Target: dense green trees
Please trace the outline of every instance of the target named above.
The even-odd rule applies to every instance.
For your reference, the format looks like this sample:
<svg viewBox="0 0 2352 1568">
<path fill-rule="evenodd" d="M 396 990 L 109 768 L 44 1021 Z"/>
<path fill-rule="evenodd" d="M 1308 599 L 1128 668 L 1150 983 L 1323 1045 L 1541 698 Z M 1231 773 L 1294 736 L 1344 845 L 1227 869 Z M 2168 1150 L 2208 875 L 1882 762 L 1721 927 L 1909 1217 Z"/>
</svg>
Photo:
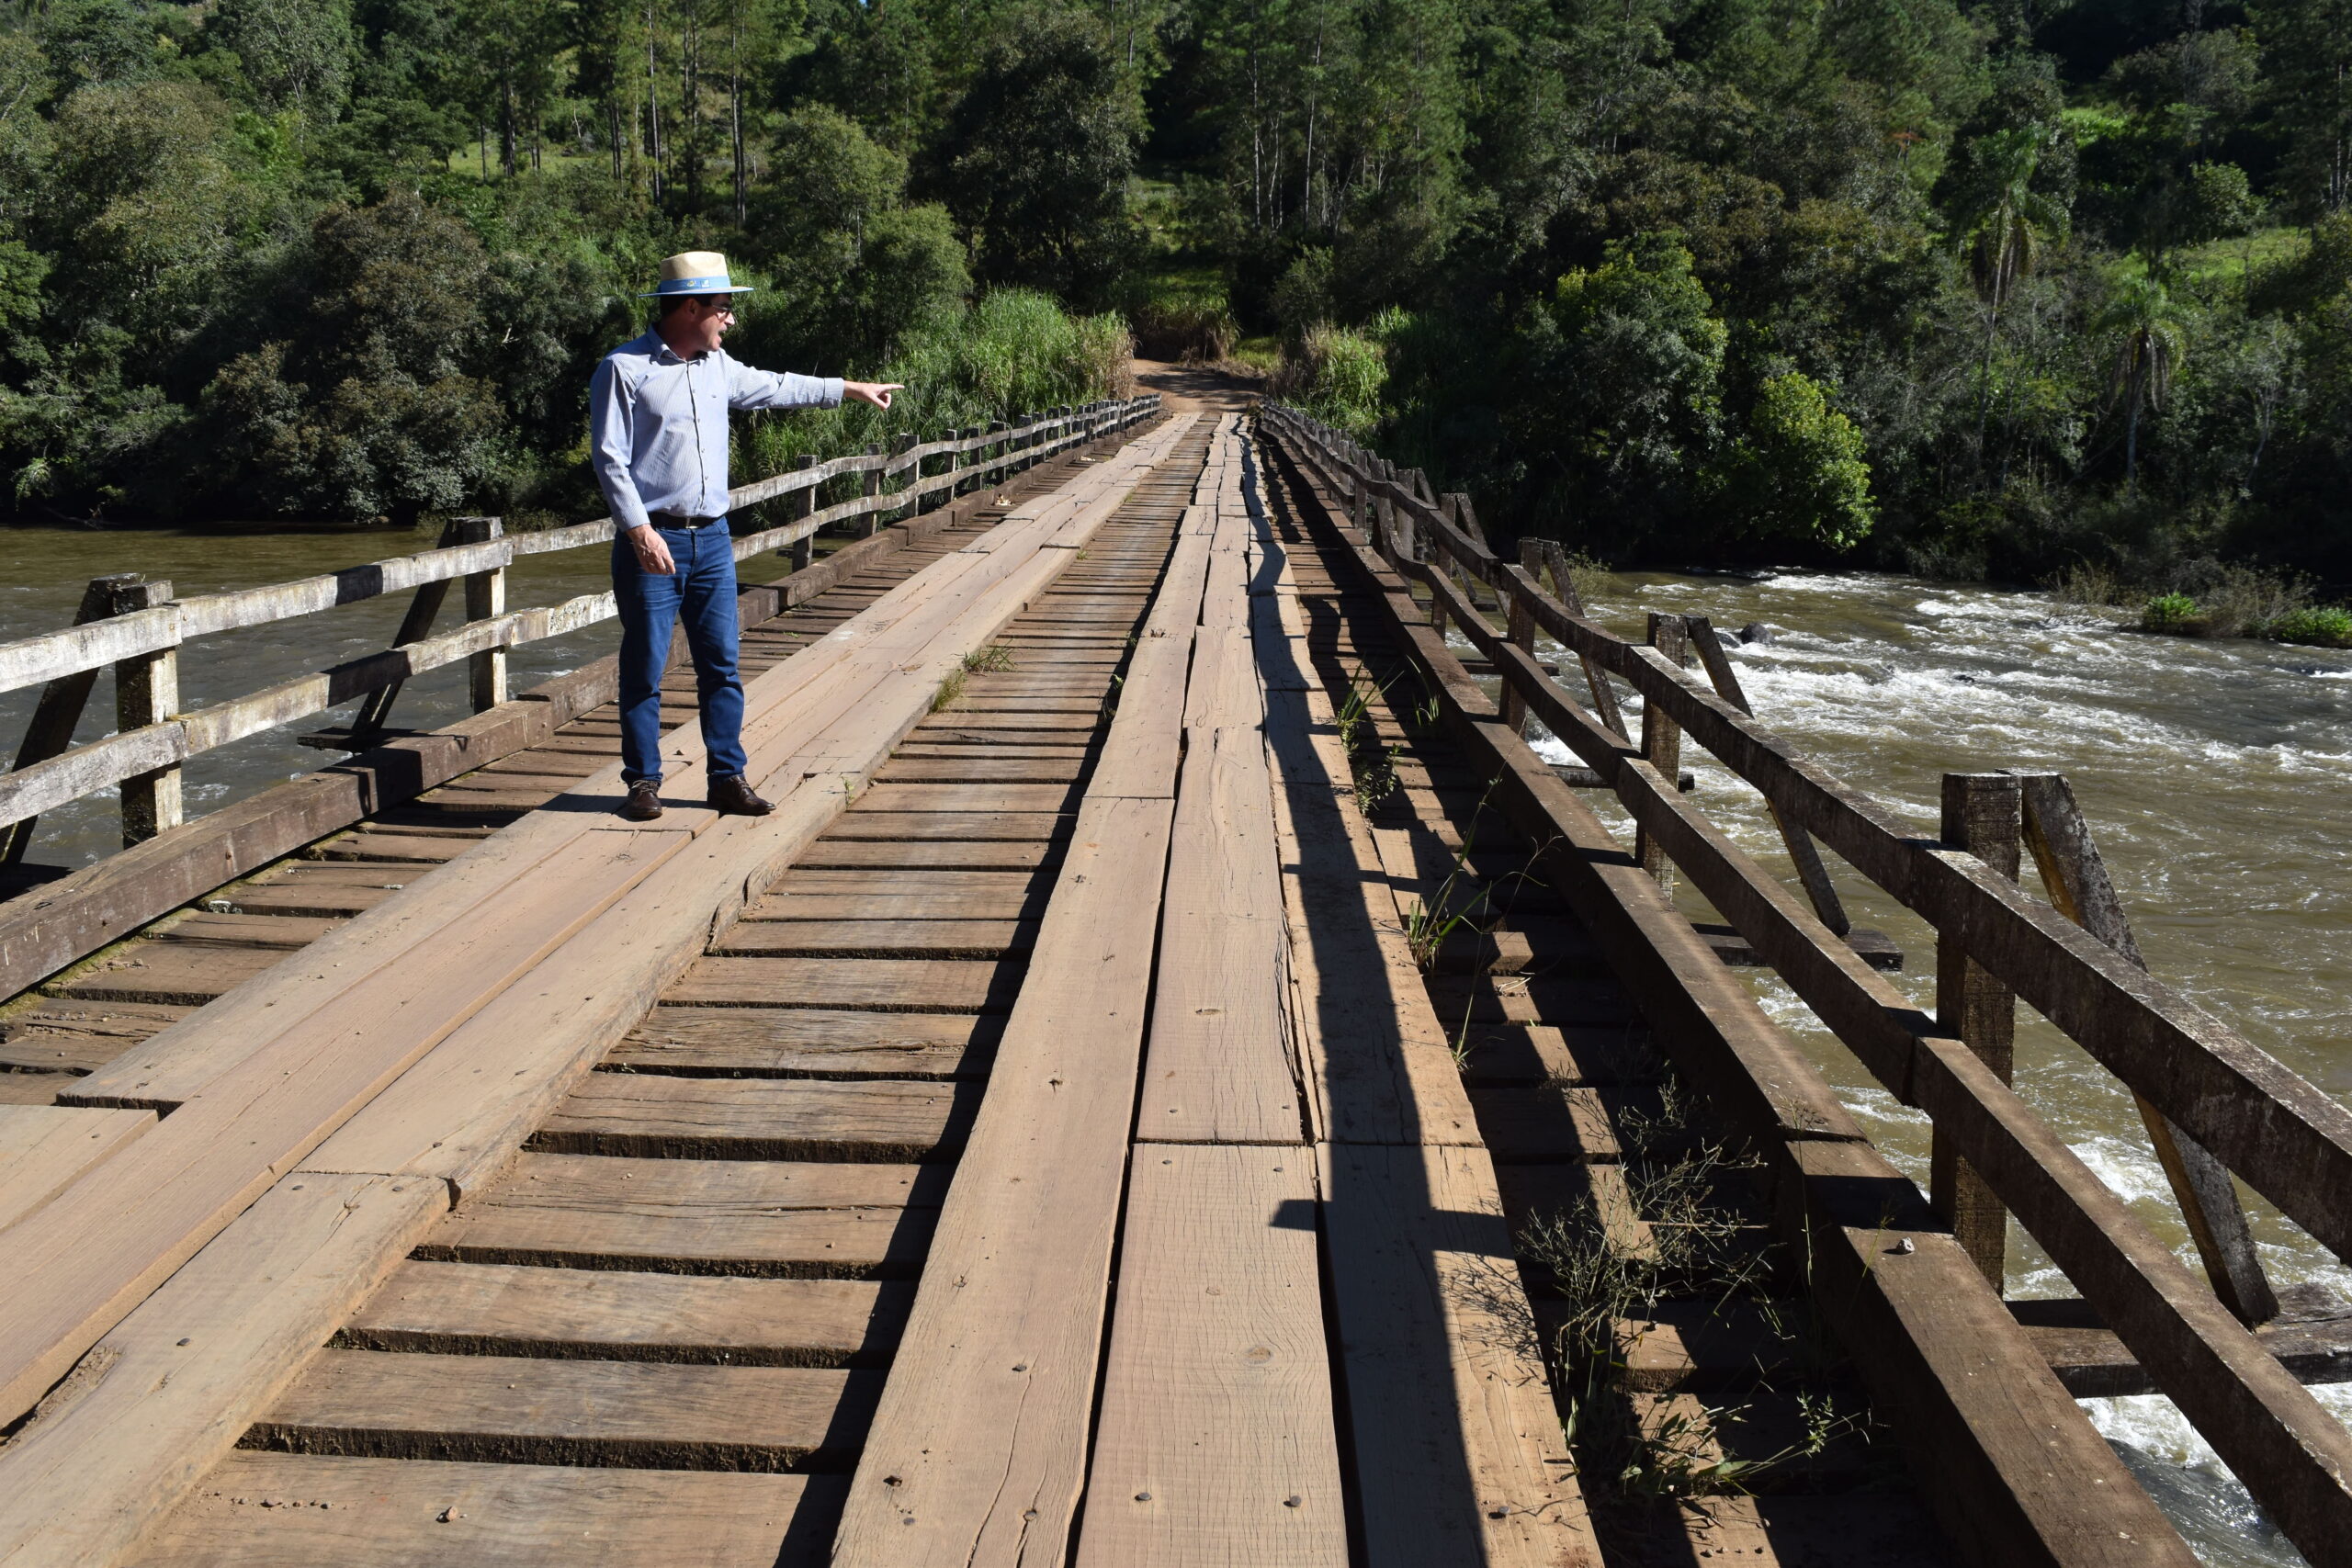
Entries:
<svg viewBox="0 0 2352 1568">
<path fill-rule="evenodd" d="M 761 284 L 737 340 L 750 356 L 827 372 L 892 365 L 934 382 L 905 417 L 951 424 L 1106 386 L 1117 372 L 1108 326 L 1072 316 L 1114 303 L 1161 342 L 1281 362 L 1281 388 L 1480 502 L 1487 522 L 1657 559 L 1842 558 L 1938 571 L 2039 576 L 2077 561 L 2152 579 L 2234 556 L 2352 577 L 2352 0 L 51 0 L 0 24 L 0 492 L 20 516 L 296 513 L 404 517 L 461 506 L 579 508 L 582 389 L 594 358 L 643 319 L 636 294 L 659 254 L 693 244 L 726 248 Z M 888 434 L 860 420 L 775 423 L 752 446 Z"/>
</svg>

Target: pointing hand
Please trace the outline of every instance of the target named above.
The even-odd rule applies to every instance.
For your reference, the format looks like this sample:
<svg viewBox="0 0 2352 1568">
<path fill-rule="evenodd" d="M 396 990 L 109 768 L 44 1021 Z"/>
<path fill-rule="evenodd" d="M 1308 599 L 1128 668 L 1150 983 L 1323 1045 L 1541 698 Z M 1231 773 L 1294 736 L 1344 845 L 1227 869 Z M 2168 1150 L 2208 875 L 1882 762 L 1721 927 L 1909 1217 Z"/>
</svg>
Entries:
<svg viewBox="0 0 2352 1568">
<path fill-rule="evenodd" d="M 893 392 L 903 389 L 904 384 L 893 383 L 868 383 L 844 380 L 843 385 L 843 399 L 854 399 L 866 402 L 885 411 L 891 407 Z"/>
</svg>

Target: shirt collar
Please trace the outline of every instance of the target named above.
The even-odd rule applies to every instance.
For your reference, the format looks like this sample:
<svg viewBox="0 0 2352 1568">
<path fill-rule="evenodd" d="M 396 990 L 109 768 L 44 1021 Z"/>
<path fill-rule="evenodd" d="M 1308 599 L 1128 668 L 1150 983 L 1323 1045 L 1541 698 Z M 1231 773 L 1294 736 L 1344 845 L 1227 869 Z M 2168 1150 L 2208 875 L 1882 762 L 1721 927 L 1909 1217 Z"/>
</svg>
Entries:
<svg viewBox="0 0 2352 1568">
<path fill-rule="evenodd" d="M 650 356 L 656 363 L 669 365 L 681 365 L 717 359 L 717 353 L 707 352 L 691 360 L 678 355 L 668 344 L 657 330 L 649 329 L 642 341 L 649 350 Z"/>
</svg>

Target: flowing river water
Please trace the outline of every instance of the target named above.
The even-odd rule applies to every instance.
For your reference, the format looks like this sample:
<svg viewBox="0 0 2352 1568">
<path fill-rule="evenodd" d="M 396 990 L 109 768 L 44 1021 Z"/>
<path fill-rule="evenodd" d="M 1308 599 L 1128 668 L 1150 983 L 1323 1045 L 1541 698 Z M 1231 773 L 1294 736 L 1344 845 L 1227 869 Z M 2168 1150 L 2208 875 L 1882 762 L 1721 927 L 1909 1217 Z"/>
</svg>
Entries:
<svg viewBox="0 0 2352 1568">
<path fill-rule="evenodd" d="M 1759 718 L 1932 836 L 1942 773 L 2018 768 L 2067 774 L 2106 856 L 2153 971 L 2339 1100 L 2352 1100 L 2352 654 L 2241 641 L 2191 641 L 2132 634 L 2041 595 L 1871 575 L 1770 574 L 1737 577 L 1644 574 L 1614 578 L 1593 601 L 1599 619 L 1638 637 L 1645 609 L 1708 615 L 1724 629 L 1767 622 L 1778 635 L 1731 651 Z M 130 570 L 169 580 L 182 594 L 287 580 L 426 547 L 428 537 L 379 531 L 220 533 L 18 528 L 8 530 L 0 588 L 0 641 L 66 626 L 90 576 Z M 2022 1009 L 2016 1078 L 2022 1092 L 2157 1233 L 2194 1256 L 2128 1094 L 2086 1054 Z M 2093 1418 L 2159 1494 L 2208 1562 L 2230 1568 L 2300 1562 L 2168 1402 L 2152 1397 L 2086 1401 Z M 193 644 L 181 658 L 182 706 L 218 702 L 385 646 L 409 599 L 404 593 Z M 1783 985 L 1747 970 L 1767 1010 L 1804 1041 L 1892 1157 L 1925 1182 L 1928 1130 L 1870 1079 Z M 187 768 L 187 809 L 199 815 L 331 760 L 294 737 L 349 716 L 349 705 L 194 759 Z M 1792 881 L 1786 855 L 1756 793 L 1694 747 L 1685 747 L 1701 803 L 1737 842 Z M 1830 865 L 1857 923 L 1893 934 L 1907 954 L 1900 985 L 1931 1006 L 1933 941 L 1926 925 L 1833 858 Z M 119 843 L 111 794 L 44 817 L 30 859 L 65 866 L 89 863 Z M 509 606 L 547 604 L 604 585 L 605 551 L 594 547 L 526 558 L 508 572 Z M 2256 1227 L 2265 1263 L 2278 1282 L 2324 1281 L 2352 1296 L 2352 1272 L 2257 1200 Z M 609 622 L 514 651 L 511 683 L 518 690 L 611 650 L 618 633 Z M 427 673 L 402 693 L 393 724 L 425 728 L 465 714 L 460 664 Z M 2072 1294 L 2064 1279 L 2013 1224 L 2009 1294 Z M 12 756 L 35 694 L 0 693 L 0 756 Z M 76 739 L 93 739 L 112 728 L 111 682 L 101 681 Z M 2319 1391 L 2336 1410 L 2352 1413 L 2350 1389 Z M 1625 818 L 1596 792 L 1587 796 L 1621 828 Z M 1535 732 L 1554 761 L 1572 761 L 1563 746 Z M 1713 917 L 1686 888 L 1679 895 L 1694 917 Z"/>
<path fill-rule="evenodd" d="M 2015 769 L 2066 774 L 2092 828 L 2153 972 L 2341 1101 L 2352 1099 L 2352 651 L 2143 636 L 2041 594 L 1879 576 L 1781 572 L 1739 577 L 1641 574 L 1615 578 L 1592 598 L 1595 616 L 1624 636 L 1643 637 L 1645 610 L 1706 615 L 1725 631 L 1764 622 L 1777 632 L 1729 652 L 1758 719 L 1933 838 L 1943 773 Z M 2030 1010 L 2020 1007 L 2016 1082 L 2023 1095 L 2148 1224 L 2196 1267 L 2194 1250 L 2129 1095 L 2113 1077 Z M 2084 1401 L 2096 1423 L 2159 1495 L 2208 1563 L 2233 1567 L 2301 1562 L 2167 1400 L 2148 1396 Z M 1889 1156 L 1925 1185 L 1928 1123 L 1893 1100 L 1776 976 L 1747 970 L 1766 1010 L 1803 1041 Z M 1795 886 L 1792 866 L 1758 793 L 1692 744 L 1684 747 L 1700 803 L 1736 842 Z M 1856 923 L 1893 934 L 1906 954 L 1901 988 L 1932 1008 L 1934 942 L 1926 924 L 1832 855 L 1828 863 Z M 2324 1282 L 2352 1297 L 2352 1270 L 2257 1199 L 2252 1202 L 2258 1247 L 2274 1282 Z M 2075 1293 L 2013 1221 L 2007 1292 L 2015 1298 Z M 1600 791 L 1586 794 L 1631 843 L 1629 821 Z M 2338 1414 L 2352 1414 L 2350 1387 L 2317 1391 Z M 1677 897 L 1695 918 L 1720 919 L 1684 886 Z M 1576 760 L 1546 735 L 1538 747 L 1557 762 Z"/>
</svg>

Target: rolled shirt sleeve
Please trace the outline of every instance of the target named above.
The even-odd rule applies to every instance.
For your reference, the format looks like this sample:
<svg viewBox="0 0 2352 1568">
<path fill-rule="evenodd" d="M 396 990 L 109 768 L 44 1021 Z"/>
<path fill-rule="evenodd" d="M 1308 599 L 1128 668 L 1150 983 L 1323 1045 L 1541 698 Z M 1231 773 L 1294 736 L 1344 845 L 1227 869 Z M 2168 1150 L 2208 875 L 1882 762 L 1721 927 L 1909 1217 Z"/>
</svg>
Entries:
<svg viewBox="0 0 2352 1568">
<path fill-rule="evenodd" d="M 744 411 L 814 407 L 830 409 L 840 406 L 843 396 L 842 378 L 817 378 L 788 372 L 769 372 L 748 367 L 729 357 L 727 361 L 729 376 L 729 407 Z"/>
<path fill-rule="evenodd" d="M 624 530 L 648 525 L 650 519 L 633 475 L 635 389 L 610 357 L 601 362 L 592 378 L 590 391 L 590 443 L 592 469 L 617 526 Z"/>
</svg>

